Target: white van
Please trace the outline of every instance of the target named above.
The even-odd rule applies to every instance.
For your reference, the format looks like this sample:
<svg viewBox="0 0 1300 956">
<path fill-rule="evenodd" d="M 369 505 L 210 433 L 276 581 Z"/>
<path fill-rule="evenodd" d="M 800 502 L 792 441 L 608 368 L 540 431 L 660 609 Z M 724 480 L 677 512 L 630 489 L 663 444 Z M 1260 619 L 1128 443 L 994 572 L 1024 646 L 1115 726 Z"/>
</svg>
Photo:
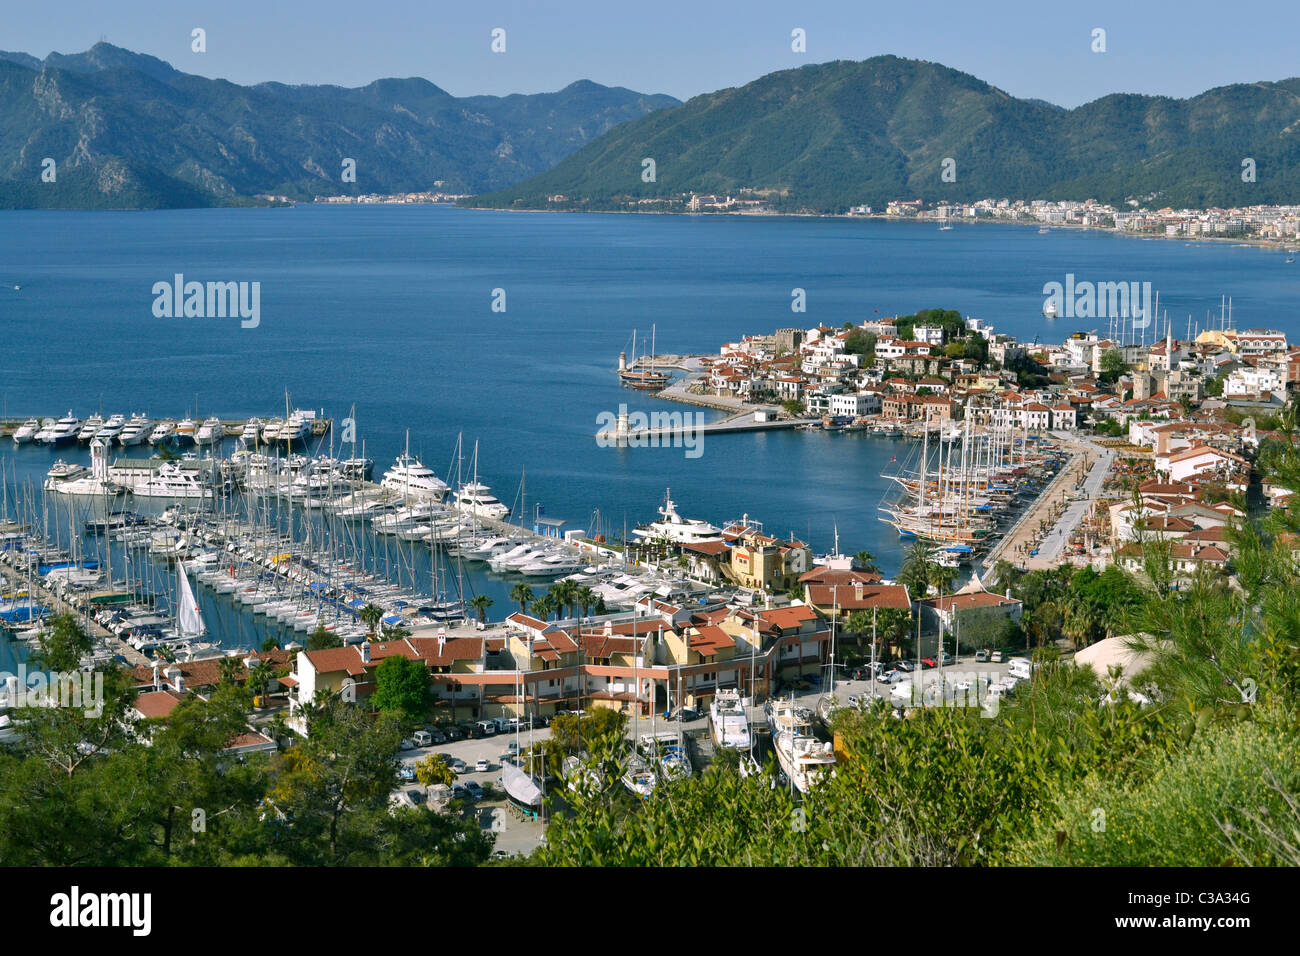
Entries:
<svg viewBox="0 0 1300 956">
<path fill-rule="evenodd" d="M 427 731 L 419 730 L 412 735 L 412 739 L 417 747 L 426 747 L 432 745 L 432 737 Z"/>
<path fill-rule="evenodd" d="M 1026 658 L 1017 657 L 1010 660 L 1008 664 L 1008 674 L 1013 677 L 1019 679 L 1029 679 L 1038 665 L 1032 663 Z"/>
</svg>

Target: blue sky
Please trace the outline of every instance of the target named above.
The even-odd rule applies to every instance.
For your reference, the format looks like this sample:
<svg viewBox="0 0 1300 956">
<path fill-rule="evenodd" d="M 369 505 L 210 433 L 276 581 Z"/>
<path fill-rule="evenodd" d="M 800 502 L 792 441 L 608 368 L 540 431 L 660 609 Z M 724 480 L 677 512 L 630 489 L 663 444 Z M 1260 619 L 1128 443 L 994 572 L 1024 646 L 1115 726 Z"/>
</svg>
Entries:
<svg viewBox="0 0 1300 956">
<path fill-rule="evenodd" d="M 335 83 L 352 87 L 386 76 L 423 76 L 456 95 L 554 91 L 579 78 L 682 98 L 743 83 L 774 70 L 837 59 L 863 59 L 883 52 L 935 61 L 971 73 L 1015 95 L 1074 106 L 1114 91 L 1186 96 L 1227 83 L 1280 79 L 1300 73 L 1294 51 L 1300 8 L 1294 1 L 1208 2 L 1204 0 L 1065 3 L 1058 2 L 893 0 L 686 2 L 679 0 L 536 0 L 464 2 L 429 0 L 225 0 L 176 4 L 174 0 L 61 0 L 57 5 L 11 1 L 0 6 L 0 48 L 35 54 L 80 52 L 100 39 L 160 57 L 185 71 L 239 82 Z M 207 30 L 207 53 L 190 52 L 190 31 L 197 26 Z M 495 26 L 506 29 L 506 53 L 490 52 L 490 33 Z M 806 30 L 807 53 L 792 53 L 790 35 L 795 27 Z M 1107 53 L 1091 52 L 1093 28 L 1106 29 Z"/>
</svg>

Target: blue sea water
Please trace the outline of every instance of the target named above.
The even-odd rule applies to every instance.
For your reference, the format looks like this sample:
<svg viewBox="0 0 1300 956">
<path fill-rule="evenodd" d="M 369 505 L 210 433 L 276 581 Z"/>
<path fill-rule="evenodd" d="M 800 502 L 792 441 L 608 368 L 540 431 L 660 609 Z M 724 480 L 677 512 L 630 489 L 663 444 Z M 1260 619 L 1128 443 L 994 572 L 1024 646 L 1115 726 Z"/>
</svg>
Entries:
<svg viewBox="0 0 1300 956">
<path fill-rule="evenodd" d="M 1023 338 L 1055 341 L 1105 322 L 1042 319 L 1043 283 L 1063 280 L 1151 281 L 1179 334 L 1230 295 L 1237 327 L 1269 326 L 1300 333 L 1295 305 L 1300 273 L 1277 250 L 1124 238 L 1105 233 L 972 224 L 941 232 L 933 225 L 859 220 L 499 213 L 430 206 L 303 206 L 292 208 L 117 213 L 0 211 L 0 414 L 13 417 L 141 411 L 155 418 L 216 414 L 226 418 L 283 414 L 286 388 L 295 406 L 320 409 L 337 421 L 355 405 L 359 437 L 382 473 L 410 435 L 411 450 L 444 474 L 463 433 L 466 468 L 477 440 L 478 473 L 510 505 L 526 472 L 527 500 L 572 527 L 616 532 L 653 517 L 667 486 L 684 514 L 718 522 L 748 513 L 776 534 L 792 533 L 827 551 L 837 527 L 842 551 L 872 550 L 887 573 L 897 569 L 902 552 L 891 529 L 876 520 L 882 469 L 900 446 L 887 438 L 798 432 L 708 436 L 695 459 L 679 448 L 613 449 L 596 446 L 597 417 L 626 403 L 632 410 L 692 411 L 621 388 L 613 372 L 619 352 L 655 325 L 659 352 L 714 352 L 722 342 L 783 327 L 829 325 L 932 307 L 954 308 Z M 245 330 L 237 318 L 156 318 L 152 288 L 179 273 L 187 280 L 260 282 L 260 325 Z M 8 474 L 37 486 L 55 452 L 3 443 L 0 459 Z M 505 608 L 509 584 L 477 571 L 474 583 Z M 794 288 L 806 290 L 807 312 L 791 313 Z M 496 289 L 505 290 L 505 312 L 492 310 Z"/>
</svg>

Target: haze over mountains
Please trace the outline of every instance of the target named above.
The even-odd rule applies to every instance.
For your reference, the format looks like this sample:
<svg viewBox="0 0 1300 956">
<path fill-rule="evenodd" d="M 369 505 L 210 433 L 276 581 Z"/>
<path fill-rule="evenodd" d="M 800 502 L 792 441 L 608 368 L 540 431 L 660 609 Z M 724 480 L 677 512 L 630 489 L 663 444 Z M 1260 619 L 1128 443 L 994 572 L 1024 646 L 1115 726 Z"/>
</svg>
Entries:
<svg viewBox="0 0 1300 956">
<path fill-rule="evenodd" d="M 24 53 L 0 53 L 0 207 L 135 208 L 200 206 L 243 201 L 262 192 L 305 199 L 318 194 L 388 193 L 440 189 L 464 193 L 498 189 L 551 168 L 561 158 L 617 124 L 680 101 L 665 95 L 648 95 L 580 80 L 553 94 L 454 97 L 425 79 L 383 79 L 357 89 L 265 83 L 247 87 L 180 72 L 159 59 L 100 42 L 85 53 L 37 58 Z M 42 161 L 46 156 L 56 161 L 55 183 L 41 182 Z M 342 159 L 356 160 L 356 184 L 342 182 Z"/>
<path fill-rule="evenodd" d="M 1142 201 L 1148 205 L 1197 206 L 1300 202 L 1300 79 L 1232 85 L 1183 100 L 1118 93 L 1068 111 L 1043 101 L 1018 99 L 972 76 L 934 63 L 888 56 L 827 63 L 769 74 L 743 86 L 694 97 L 688 102 L 580 81 L 552 94 L 456 98 L 424 79 L 383 79 L 357 89 L 265 83 L 247 87 L 179 72 L 161 60 L 100 42 L 85 53 L 45 57 L 0 52 L 0 207 L 149 208 L 241 203 L 266 193 L 293 197 L 434 190 L 480 193 L 469 205 L 515 208 L 558 208 L 549 197 L 565 195 L 561 208 L 612 209 L 636 199 L 758 190 L 779 210 L 830 212 L 906 198 L 963 201 L 992 197 Z M 341 181 L 343 159 L 356 159 L 357 183 Z M 41 182 L 42 159 L 57 162 L 56 183 Z M 1244 158 L 1255 160 L 1256 182 L 1241 181 Z M 941 179 L 945 157 L 955 161 L 955 182 Z M 645 158 L 655 159 L 655 181 L 642 180 Z"/>
<path fill-rule="evenodd" d="M 891 199 L 972 201 L 992 197 L 1097 200 L 1119 204 L 1133 196 L 1148 205 L 1197 206 L 1300 202 L 1300 79 L 1222 86 L 1186 100 L 1117 93 L 1070 110 L 1039 101 L 1017 99 L 979 79 L 935 63 L 882 56 L 859 62 L 838 61 L 769 74 L 744 86 L 706 94 L 617 127 L 566 158 L 552 170 L 496 194 L 478 197 L 472 204 L 522 208 L 556 207 L 546 197 L 563 194 L 575 208 L 617 208 L 631 198 L 676 197 L 692 191 L 731 194 L 743 188 L 767 191 L 778 209 L 842 213 L 857 203 L 879 207 Z M 1244 158 L 1255 159 L 1256 182 L 1242 182 Z M 655 182 L 642 181 L 643 158 L 655 159 Z M 944 158 L 955 160 L 955 182 L 941 180 Z"/>
</svg>

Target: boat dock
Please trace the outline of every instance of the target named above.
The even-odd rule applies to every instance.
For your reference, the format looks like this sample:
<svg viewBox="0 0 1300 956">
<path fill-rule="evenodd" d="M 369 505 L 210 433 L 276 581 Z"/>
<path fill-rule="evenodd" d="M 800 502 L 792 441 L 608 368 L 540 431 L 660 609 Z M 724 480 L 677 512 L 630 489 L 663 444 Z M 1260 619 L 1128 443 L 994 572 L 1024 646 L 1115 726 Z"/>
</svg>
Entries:
<svg viewBox="0 0 1300 956">
<path fill-rule="evenodd" d="M 52 610 L 54 614 L 66 613 L 76 617 L 88 636 L 93 640 L 103 643 L 115 653 L 121 655 L 131 665 L 149 665 L 153 661 L 95 621 L 89 610 L 89 599 L 85 607 L 67 601 L 51 589 L 38 577 L 32 575 L 29 584 L 25 583 L 28 569 L 18 560 L 23 554 L 17 551 L 0 551 L 0 565 L 10 572 L 16 582 L 23 582 L 22 587 L 27 589 L 31 600 L 36 601 Z"/>
<path fill-rule="evenodd" d="M 11 416 L 6 419 L 0 419 L 0 437 L 10 437 L 26 421 L 33 418 L 39 421 L 50 419 L 58 420 L 64 412 L 54 415 L 37 415 Z M 237 419 L 218 417 L 225 430 L 225 438 L 235 438 L 242 437 L 248 418 Z M 331 430 L 333 419 L 318 417 L 310 420 L 313 438 L 323 436 Z M 165 421 L 175 422 L 182 419 L 172 416 L 153 417 L 147 416 L 153 425 Z M 275 416 L 257 416 L 263 423 L 273 420 Z M 201 424 L 204 419 L 194 419 L 196 424 Z"/>
</svg>

